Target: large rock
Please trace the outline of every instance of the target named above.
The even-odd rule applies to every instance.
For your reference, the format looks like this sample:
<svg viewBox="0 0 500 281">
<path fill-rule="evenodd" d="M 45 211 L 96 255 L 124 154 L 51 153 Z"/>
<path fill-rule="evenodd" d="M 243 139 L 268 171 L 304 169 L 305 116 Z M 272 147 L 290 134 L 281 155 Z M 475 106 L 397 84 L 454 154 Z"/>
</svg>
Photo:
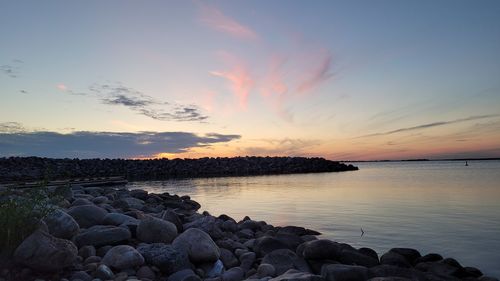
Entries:
<svg viewBox="0 0 500 281">
<path fill-rule="evenodd" d="M 173 246 L 162 243 L 155 243 L 153 244 L 140 244 L 137 248 L 140 254 L 144 257 L 146 262 L 151 265 L 155 266 L 163 272 L 167 274 L 171 274 L 180 270 L 184 269 L 188 269 L 192 267 L 190 263 L 186 252 L 177 251 Z"/>
<path fill-rule="evenodd" d="M 379 265 L 379 261 L 371 256 L 366 256 L 368 255 L 363 254 L 359 251 L 346 249 L 341 252 L 341 256 L 339 257 L 339 261 L 344 264 L 353 265 L 358 265 L 366 267 L 371 267 Z"/>
<path fill-rule="evenodd" d="M 262 257 L 271 252 L 278 249 L 289 249 L 289 246 L 285 243 L 279 240 L 274 237 L 267 236 L 263 236 L 255 240 L 255 243 L 253 248 L 255 252 L 258 256 Z"/>
<path fill-rule="evenodd" d="M 45 232 L 40 230 L 37 230 L 23 241 L 17 248 L 14 253 L 14 260 L 18 263 L 38 271 L 47 271 L 54 272 L 59 271 L 74 264 L 77 257 L 78 251 L 75 245 L 71 242 L 67 240 L 56 238 Z"/>
<path fill-rule="evenodd" d="M 293 269 L 288 270 L 288 271 L 281 275 L 271 279 L 268 281 L 324 281 L 323 277 L 319 275 L 315 275 L 310 273 L 303 272 Z"/>
<path fill-rule="evenodd" d="M 186 269 L 179 271 L 172 274 L 168 277 L 167 281 L 201 281 L 201 279 L 195 274 L 193 270 L 189 269 Z"/>
<path fill-rule="evenodd" d="M 220 250 L 208 234 L 196 228 L 188 229 L 177 237 L 172 244 L 178 251 L 184 252 L 188 254 L 190 260 L 194 263 L 208 263 L 217 261 L 220 257 Z"/>
<path fill-rule="evenodd" d="M 310 272 L 310 269 L 306 262 L 301 258 L 298 257 L 295 253 L 288 249 L 279 249 L 273 251 L 269 253 L 262 259 L 262 263 L 268 264 L 272 265 L 275 269 L 275 274 L 280 275 L 284 273 L 290 269 L 296 269 L 300 271 L 306 272 Z"/>
<path fill-rule="evenodd" d="M 410 262 L 402 255 L 395 252 L 389 251 L 381 256 L 380 259 L 380 264 L 394 265 L 395 266 L 401 267 L 410 268 L 411 266 Z"/>
<path fill-rule="evenodd" d="M 74 218 L 81 228 L 88 228 L 95 225 L 101 224 L 104 218 L 107 214 L 107 211 L 97 206 L 93 205 L 83 205 L 79 206 L 76 206 L 69 209 L 67 213 Z"/>
<path fill-rule="evenodd" d="M 70 239 L 80 230 L 78 223 L 74 220 L 72 216 L 69 215 L 65 212 L 61 210 L 56 210 L 51 214 L 44 219 L 44 221 L 48 227 L 49 233 L 55 237 L 65 239 Z"/>
<path fill-rule="evenodd" d="M 238 266 L 239 263 L 238 260 L 233 253 L 229 250 L 224 248 L 220 248 L 220 254 L 221 252 L 220 258 L 224 265 L 227 269 Z"/>
<path fill-rule="evenodd" d="M 239 267 L 234 267 L 224 272 L 221 276 L 222 281 L 240 281 L 244 279 L 245 275 L 245 273 L 243 269 Z"/>
<path fill-rule="evenodd" d="M 392 265 L 387 265 L 383 264 L 369 268 L 369 273 L 370 277 L 399 277 L 406 278 L 414 280 L 428 280 L 423 273 L 417 270 L 410 268 L 405 268 Z"/>
<path fill-rule="evenodd" d="M 342 249 L 339 243 L 324 239 L 318 239 L 320 240 L 315 240 L 307 242 L 303 244 L 302 252 L 302 256 L 306 259 L 317 260 L 325 260 L 327 259 L 336 260 L 340 257 Z"/>
<path fill-rule="evenodd" d="M 144 201 L 136 198 L 130 197 L 124 197 L 114 201 L 113 206 L 117 208 L 128 209 L 133 209 L 142 210 L 144 207 Z"/>
<path fill-rule="evenodd" d="M 136 233 L 138 239 L 144 242 L 149 243 L 171 243 L 173 239 L 177 236 L 177 230 L 176 226 L 172 223 L 164 220 L 149 216 L 144 219 L 140 221 L 139 225 L 137 226 Z"/>
<path fill-rule="evenodd" d="M 408 248 L 392 248 L 390 251 L 398 254 L 404 257 L 410 264 L 414 264 L 417 259 L 421 257 L 421 255 L 419 251 L 414 249 Z"/>
<path fill-rule="evenodd" d="M 197 228 L 202 230 L 208 234 L 214 239 L 218 239 L 223 238 L 223 233 L 217 223 L 217 219 L 215 217 L 211 216 L 202 216 L 197 219 L 191 222 L 184 224 L 183 227 L 185 229 L 193 228 Z"/>
<path fill-rule="evenodd" d="M 130 246 L 126 245 L 120 245 L 112 248 L 107 252 L 102 260 L 102 263 L 110 267 L 118 269 L 126 269 L 138 267 L 144 263 L 144 259 L 142 255 L 134 248 Z"/>
<path fill-rule="evenodd" d="M 119 213 L 108 213 L 103 219 L 102 224 L 107 225 L 111 225 L 118 226 L 124 224 L 138 224 L 139 222 L 137 219 L 127 215 Z"/>
<path fill-rule="evenodd" d="M 366 267 L 340 264 L 330 264 L 322 266 L 321 275 L 328 281 L 364 281 L 368 279 L 369 273 L 368 269 Z"/>
<path fill-rule="evenodd" d="M 78 247 L 81 247 L 87 245 L 92 245 L 96 247 L 108 245 L 116 245 L 126 241 L 131 238 L 131 232 L 127 228 L 108 225 L 96 225 L 85 230 L 81 233 L 75 236 L 75 242 Z"/>
</svg>

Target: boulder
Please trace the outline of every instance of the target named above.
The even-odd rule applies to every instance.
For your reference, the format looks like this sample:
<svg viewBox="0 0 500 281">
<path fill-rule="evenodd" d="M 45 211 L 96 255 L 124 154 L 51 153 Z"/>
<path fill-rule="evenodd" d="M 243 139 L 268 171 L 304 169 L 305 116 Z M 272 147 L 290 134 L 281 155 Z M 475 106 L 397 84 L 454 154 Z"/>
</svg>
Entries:
<svg viewBox="0 0 500 281">
<path fill-rule="evenodd" d="M 408 263 L 413 264 L 417 259 L 421 257 L 421 256 L 420 252 L 414 249 L 408 248 L 392 248 L 390 251 L 398 254 L 404 257 L 408 262 Z"/>
<path fill-rule="evenodd" d="M 306 272 L 310 272 L 310 269 L 306 262 L 301 258 L 300 258 L 292 251 L 288 249 L 279 249 L 273 251 L 269 253 L 262 259 L 262 263 L 268 264 L 272 265 L 275 269 L 275 274 L 280 275 L 284 273 L 290 269 L 296 269 L 300 271 Z"/>
<path fill-rule="evenodd" d="M 95 225 L 101 224 L 103 220 L 107 213 L 107 211 L 97 206 L 93 205 L 83 205 L 79 206 L 76 206 L 69 209 L 67 213 L 74 218 L 81 228 L 88 228 Z"/>
<path fill-rule="evenodd" d="M 268 280 L 271 281 L 324 281 L 323 277 L 319 275 L 315 275 L 310 273 L 302 272 L 299 271 L 294 269 L 291 269 L 281 275 L 271 279 Z"/>
<path fill-rule="evenodd" d="M 252 268 L 254 261 L 255 263 L 256 258 L 256 254 L 253 252 L 248 252 L 241 254 L 239 257 L 240 263 L 240 267 L 244 269 L 244 270 L 248 270 L 251 268 Z"/>
<path fill-rule="evenodd" d="M 118 269 L 123 269 L 134 268 L 140 266 L 144 263 L 144 259 L 142 255 L 134 248 L 130 246 L 126 245 L 120 245 L 112 248 L 107 252 L 102 260 L 102 263 L 110 267 Z"/>
<path fill-rule="evenodd" d="M 168 277 L 167 281 L 201 281 L 201 279 L 195 274 L 193 270 L 189 269 L 186 269 L 179 271 L 172 274 Z"/>
<path fill-rule="evenodd" d="M 220 258 L 224 265 L 226 269 L 227 269 L 238 266 L 239 263 L 238 260 L 234 254 L 229 250 L 224 248 L 220 248 Z"/>
<path fill-rule="evenodd" d="M 369 273 L 367 268 L 362 266 L 347 265 L 341 264 L 330 264 L 322 266 L 321 274 L 325 279 L 327 281 L 364 281 L 368 279 Z"/>
<path fill-rule="evenodd" d="M 107 280 L 114 279 L 114 274 L 112 270 L 106 265 L 104 264 L 102 264 L 98 266 L 95 272 L 95 277 L 100 279 L 103 280 Z"/>
<path fill-rule="evenodd" d="M 136 231 L 136 235 L 139 240 L 148 243 L 171 243 L 177 235 L 177 228 L 173 223 L 160 219 L 148 216 L 140 221 L 137 227 Z"/>
<path fill-rule="evenodd" d="M 119 213 L 108 213 L 103 219 L 102 224 L 107 225 L 111 225 L 118 226 L 124 224 L 138 224 L 139 220 L 130 216 Z"/>
<path fill-rule="evenodd" d="M 234 267 L 224 272 L 221 276 L 222 281 L 240 281 L 244 279 L 245 275 L 245 273 L 242 268 L 238 267 Z"/>
<path fill-rule="evenodd" d="M 410 262 L 403 256 L 402 255 L 395 252 L 389 251 L 381 256 L 380 259 L 380 264 L 392 265 L 400 267 L 410 268 L 411 266 Z"/>
<path fill-rule="evenodd" d="M 196 228 L 190 228 L 176 237 L 172 244 L 174 248 L 180 251 L 188 254 L 190 260 L 194 263 L 198 263 L 213 262 L 217 261 L 220 257 L 220 250 L 208 234 Z"/>
<path fill-rule="evenodd" d="M 153 244 L 141 244 L 136 248 L 139 252 L 144 258 L 147 264 L 154 265 L 163 272 L 167 274 L 171 274 L 175 272 L 179 271 L 183 269 L 188 269 L 192 267 L 189 261 L 187 254 L 183 252 L 176 250 L 173 246 L 162 243 L 155 243 Z"/>
<path fill-rule="evenodd" d="M 144 201 L 136 198 L 130 197 L 125 197 L 114 201 L 113 204 L 114 207 L 124 209 L 131 209 L 142 210 L 144 207 Z"/>
<path fill-rule="evenodd" d="M 56 272 L 73 265 L 77 258 L 78 251 L 75 245 L 70 241 L 54 237 L 43 231 L 37 230 L 23 241 L 16 249 L 13 256 L 15 261 L 18 263 L 38 271 L 43 271 Z"/>
<path fill-rule="evenodd" d="M 147 279 L 148 280 L 154 280 L 156 277 L 156 275 L 154 271 L 148 266 L 141 266 L 137 271 L 136 273 L 137 277 L 141 280 Z"/>
<path fill-rule="evenodd" d="M 253 248 L 256 254 L 260 257 L 262 257 L 271 252 L 278 249 L 289 249 L 288 245 L 274 237 L 268 236 L 264 236 L 255 240 L 255 244 L 254 242 Z"/>
<path fill-rule="evenodd" d="M 421 262 L 434 262 L 438 261 L 443 260 L 443 257 L 439 254 L 434 253 L 430 253 L 426 255 L 416 259 L 415 262 L 415 264 L 417 264 Z"/>
<path fill-rule="evenodd" d="M 342 250 L 341 246 L 337 243 L 329 240 L 323 239 L 318 239 L 320 240 L 315 240 L 303 243 L 302 255 L 305 259 L 310 260 L 338 260 L 341 254 Z M 299 248 L 296 250 L 299 251 Z"/>
<path fill-rule="evenodd" d="M 48 228 L 49 233 L 55 237 L 65 239 L 70 239 L 78 232 L 80 228 L 77 222 L 70 215 L 63 211 L 58 209 L 45 218 L 44 221 Z"/>
<path fill-rule="evenodd" d="M 401 277 L 410 279 L 415 280 L 428 280 L 423 273 L 417 270 L 409 268 L 405 268 L 392 265 L 382 264 L 377 266 L 369 268 L 369 278 L 378 277 Z"/>
<path fill-rule="evenodd" d="M 108 245 L 116 245 L 126 241 L 131 238 L 131 232 L 126 228 L 119 227 L 108 225 L 95 225 L 85 230 L 81 233 L 75 236 L 75 242 L 78 247 L 81 247 L 87 245 L 92 245 L 96 247 Z"/>
<path fill-rule="evenodd" d="M 353 250 L 342 250 L 339 260 L 341 263 L 351 265 L 358 265 L 366 267 L 372 267 L 378 265 L 379 265 L 379 263 L 378 259 L 376 259 L 370 256 L 363 254 L 359 251 Z"/>
<path fill-rule="evenodd" d="M 257 272 L 257 277 L 260 278 L 268 277 L 272 277 L 276 276 L 276 271 L 273 265 L 265 263 L 261 263 L 258 267 Z"/>
</svg>

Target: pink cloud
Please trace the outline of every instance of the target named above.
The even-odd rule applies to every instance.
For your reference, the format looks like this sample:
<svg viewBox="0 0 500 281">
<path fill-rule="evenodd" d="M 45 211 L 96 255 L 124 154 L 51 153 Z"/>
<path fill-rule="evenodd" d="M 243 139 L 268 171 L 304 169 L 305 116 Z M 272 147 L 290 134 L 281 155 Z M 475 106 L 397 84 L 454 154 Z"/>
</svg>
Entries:
<svg viewBox="0 0 500 281">
<path fill-rule="evenodd" d="M 57 89 L 61 90 L 62 91 L 67 91 L 68 88 L 67 87 L 65 84 L 60 83 L 56 85 Z"/>
<path fill-rule="evenodd" d="M 321 84 L 331 78 L 334 74 L 330 73 L 331 67 L 332 57 L 329 52 L 323 51 L 313 60 L 314 64 L 309 68 L 304 71 L 301 76 L 297 88 L 297 92 L 303 94 L 309 92 L 313 90 Z"/>
<path fill-rule="evenodd" d="M 229 71 L 211 71 L 210 74 L 219 77 L 226 79 L 229 83 L 232 91 L 234 95 L 238 98 L 240 107 L 246 110 L 248 103 L 248 97 L 251 90 L 254 84 L 253 80 L 246 69 L 240 66 L 236 66 L 236 67 Z"/>
<path fill-rule="evenodd" d="M 241 24 L 234 19 L 226 15 L 220 10 L 214 7 L 210 7 L 204 4 L 200 4 L 201 12 L 201 21 L 211 28 L 238 38 L 253 40 L 258 38 L 257 34 L 250 28 Z"/>
</svg>

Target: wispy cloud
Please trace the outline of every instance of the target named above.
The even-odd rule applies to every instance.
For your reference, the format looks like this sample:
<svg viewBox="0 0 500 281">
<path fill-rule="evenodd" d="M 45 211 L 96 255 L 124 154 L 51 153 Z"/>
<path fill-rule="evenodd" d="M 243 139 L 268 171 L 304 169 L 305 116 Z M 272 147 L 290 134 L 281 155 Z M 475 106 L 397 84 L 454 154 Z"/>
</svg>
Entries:
<svg viewBox="0 0 500 281">
<path fill-rule="evenodd" d="M 91 96 L 97 98 L 102 104 L 117 106 L 124 106 L 139 114 L 158 120 L 165 121 L 204 121 L 209 117 L 202 113 L 198 106 L 191 104 L 185 104 L 171 103 L 164 101 L 160 101 L 133 88 L 124 86 L 120 83 L 107 84 L 95 83 L 88 88 L 88 92 L 77 92 L 70 89 L 62 83 L 57 85 L 57 89 L 75 95 Z"/>
<path fill-rule="evenodd" d="M 370 134 L 361 136 L 356 138 L 362 138 L 388 135 L 405 132 L 409 132 L 419 130 L 435 127 L 442 126 L 459 123 L 470 121 L 485 119 L 491 118 L 500 117 L 500 114 L 490 114 L 486 115 L 473 116 L 447 121 L 442 121 L 430 123 L 423 124 L 415 126 L 402 128 L 397 129 L 389 131 Z"/>
<path fill-rule="evenodd" d="M 257 145 L 254 145 L 242 148 L 240 152 L 246 155 L 269 156 L 308 156 L 311 152 L 311 148 L 319 145 L 320 141 L 316 140 L 306 139 L 300 139 L 284 138 L 282 139 L 265 139 L 257 140 Z"/>
<path fill-rule="evenodd" d="M 136 133 L 114 132 L 98 132 L 78 131 L 65 134 L 51 131 L 27 131 L 20 123 L 11 122 L 7 123 L 0 123 L 0 156 L 35 156 L 63 158 L 67 157 L 92 158 L 96 157 L 119 158 L 151 157 L 160 153 L 181 153 L 197 147 L 209 147 L 214 144 L 228 142 L 240 138 L 240 135 L 229 135 L 213 133 L 204 135 L 200 135 L 188 132 L 140 132 Z"/>
<path fill-rule="evenodd" d="M 246 109 L 248 104 L 248 99 L 249 95 L 255 84 L 254 78 L 251 75 L 245 63 L 239 58 L 227 52 L 219 52 L 219 55 L 225 63 L 230 70 L 214 71 L 210 71 L 210 74 L 214 76 L 224 78 L 228 83 L 230 89 L 238 101 L 239 107 L 242 109 Z"/>
<path fill-rule="evenodd" d="M 257 39 L 258 37 L 257 33 L 250 28 L 240 23 L 236 20 L 226 15 L 220 10 L 212 6 L 200 3 L 200 20 L 209 27 L 221 32 L 225 33 L 238 38 L 253 40 Z"/>
<path fill-rule="evenodd" d="M 310 92 L 324 82 L 331 78 L 333 75 L 331 72 L 332 57 L 330 53 L 326 51 L 322 51 L 316 59 L 314 63 L 310 69 L 302 74 L 303 76 L 298 85 L 296 90 L 300 93 Z"/>
</svg>

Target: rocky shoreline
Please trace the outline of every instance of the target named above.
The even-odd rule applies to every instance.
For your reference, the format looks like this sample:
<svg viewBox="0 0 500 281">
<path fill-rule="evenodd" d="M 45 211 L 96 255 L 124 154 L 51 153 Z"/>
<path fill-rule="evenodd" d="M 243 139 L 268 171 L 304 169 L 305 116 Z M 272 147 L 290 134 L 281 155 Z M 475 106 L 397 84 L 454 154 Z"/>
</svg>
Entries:
<svg viewBox="0 0 500 281">
<path fill-rule="evenodd" d="M 118 159 L 58 159 L 34 157 L 10 157 L 8 158 L 0 158 L 0 182 L 73 179 L 74 178 L 122 176 L 129 180 L 160 180 L 172 178 L 184 178 L 207 177 L 259 175 L 302 173 L 333 172 L 358 170 L 358 167 L 320 158 L 290 157 L 237 157 L 227 158 L 223 157 L 192 159 L 162 159 L 140 160 Z"/>
<path fill-rule="evenodd" d="M 43 193 L 55 208 L 38 223 L 33 233 L 23 238 L 10 254 L 2 254 L 0 280 L 35 280 L 88 281 L 123 280 L 200 281 L 345 281 L 370 280 L 374 281 L 437 280 L 464 280 L 493 281 L 498 279 L 483 276 L 479 269 L 461 266 L 454 258 L 444 258 L 435 252 L 423 255 L 414 249 L 395 248 L 380 256 L 374 250 L 367 248 L 357 249 L 349 245 L 319 238 L 320 233 L 297 226 L 275 226 L 246 217 L 238 221 L 226 215 L 214 216 L 206 212 L 198 213 L 200 205 L 188 196 L 179 196 L 166 193 L 154 194 L 141 190 L 129 190 L 125 188 L 68 186 L 48 188 Z M 29 190 L 1 190 L 0 203 L 21 202 Z M 2 225 L 4 234 L 9 225 Z M 40 206 L 34 206 L 33 210 L 41 210 Z"/>
</svg>

